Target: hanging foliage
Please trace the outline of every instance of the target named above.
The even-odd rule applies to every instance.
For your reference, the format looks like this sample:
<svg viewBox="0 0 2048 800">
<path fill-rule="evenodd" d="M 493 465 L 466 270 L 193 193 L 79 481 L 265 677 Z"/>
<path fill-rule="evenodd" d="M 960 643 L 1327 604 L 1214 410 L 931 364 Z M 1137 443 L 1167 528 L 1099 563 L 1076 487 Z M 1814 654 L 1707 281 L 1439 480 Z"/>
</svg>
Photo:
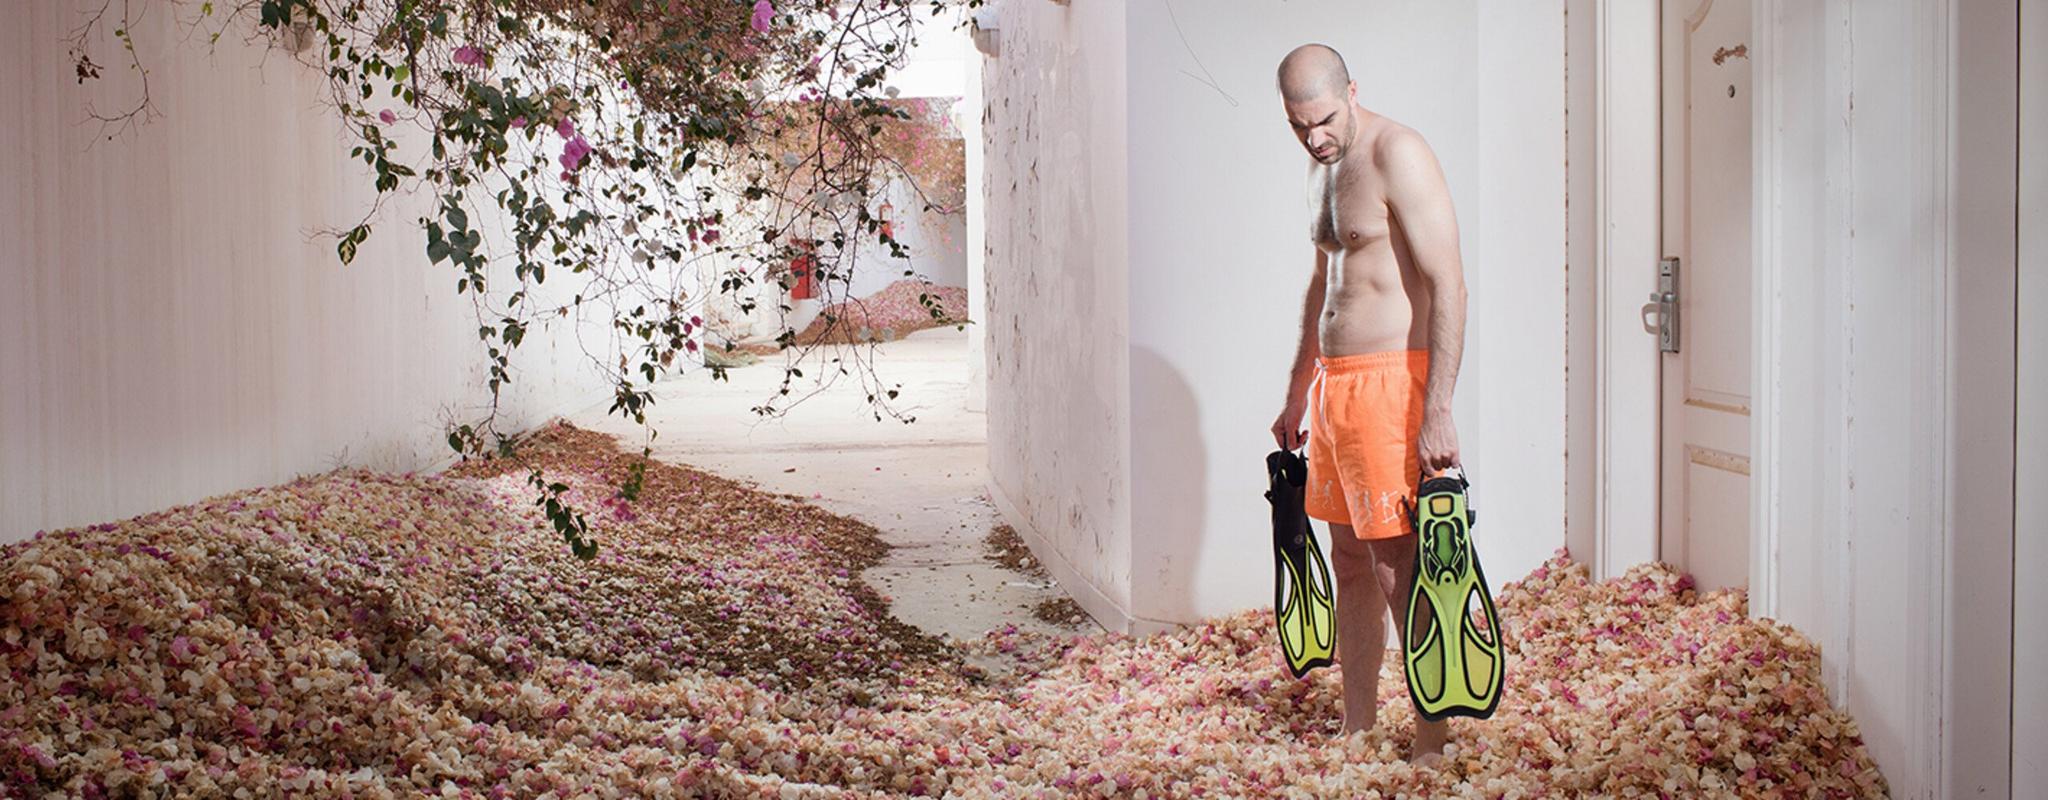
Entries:
<svg viewBox="0 0 2048 800">
<path fill-rule="evenodd" d="M 387 202 L 398 196 L 431 200 L 431 210 L 398 235 L 419 236 L 428 260 L 450 272 L 449 285 L 473 305 L 490 398 L 487 413 L 451 424 L 446 443 L 465 458 L 517 453 L 510 435 L 495 426 L 502 391 L 517 378 L 511 357 L 533 325 L 566 318 L 604 320 L 613 334 L 610 348 L 591 355 L 613 378 L 612 411 L 644 425 L 655 381 L 701 360 L 702 270 L 715 270 L 718 292 L 744 292 L 802 251 L 845 286 L 863 238 L 905 255 L 869 204 L 897 173 L 920 174 L 933 159 L 901 141 L 919 118 L 885 96 L 885 77 L 905 62 L 919 18 L 981 0 L 221 0 L 202 3 L 134 0 L 110 3 L 80 29 L 71 52 L 80 82 L 100 76 L 91 51 L 110 27 L 131 65 L 146 77 L 132 44 L 132 22 L 153 5 L 181 8 L 215 40 L 238 33 L 262 37 L 327 78 L 327 100 L 351 139 L 349 153 L 366 165 L 378 199 L 353 223 L 331 231 L 338 260 L 352 262 Z M 595 553 L 583 518 L 536 467 L 528 480 L 560 533 L 580 556 Z M 783 397 L 807 355 L 852 363 L 816 372 L 849 374 L 875 385 L 870 346 L 797 351 L 782 380 Z M 133 109 L 100 121 L 124 127 L 153 114 L 146 83 Z M 567 300 L 538 290 L 550 276 L 579 275 L 579 290 Z M 870 391 L 876 414 L 909 420 L 893 407 L 897 392 Z M 787 411 L 772 399 L 757 409 L 765 415 Z"/>
</svg>

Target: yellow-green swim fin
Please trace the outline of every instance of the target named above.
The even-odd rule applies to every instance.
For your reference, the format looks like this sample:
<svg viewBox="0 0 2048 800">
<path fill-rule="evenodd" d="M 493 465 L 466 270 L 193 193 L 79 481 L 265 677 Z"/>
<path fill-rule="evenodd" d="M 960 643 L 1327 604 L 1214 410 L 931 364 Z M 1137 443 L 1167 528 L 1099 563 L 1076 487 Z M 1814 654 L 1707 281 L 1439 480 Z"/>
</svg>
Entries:
<svg viewBox="0 0 2048 800">
<path fill-rule="evenodd" d="M 1433 721 L 1453 716 L 1489 718 L 1497 707 L 1504 685 L 1502 629 L 1470 536 L 1475 517 L 1467 503 L 1467 482 L 1457 471 L 1423 480 L 1411 515 L 1418 538 L 1413 585 L 1407 611 L 1403 649 L 1409 690 L 1420 715 Z"/>
<path fill-rule="evenodd" d="M 1278 635 L 1289 669 L 1297 679 L 1315 667 L 1333 664 L 1336 636 L 1332 584 L 1327 566 L 1312 530 L 1303 505 L 1307 475 L 1307 463 L 1291 452 L 1280 449 L 1266 458 L 1270 487 L 1265 496 L 1272 505 L 1273 541 L 1276 565 L 1275 611 Z"/>
</svg>

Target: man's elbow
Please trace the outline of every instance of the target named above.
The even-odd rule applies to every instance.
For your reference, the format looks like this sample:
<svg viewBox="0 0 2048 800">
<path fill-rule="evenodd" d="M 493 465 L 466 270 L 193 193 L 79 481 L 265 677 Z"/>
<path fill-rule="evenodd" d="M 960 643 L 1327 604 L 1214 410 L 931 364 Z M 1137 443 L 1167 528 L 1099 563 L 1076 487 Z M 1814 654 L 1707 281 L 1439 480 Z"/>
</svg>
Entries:
<svg viewBox="0 0 2048 800">
<path fill-rule="evenodd" d="M 1438 307 L 1449 309 L 1453 308 L 1460 309 L 1464 308 L 1467 300 L 1467 291 L 1465 282 L 1456 271 L 1445 271 L 1431 276 L 1430 289 L 1432 304 Z"/>
</svg>

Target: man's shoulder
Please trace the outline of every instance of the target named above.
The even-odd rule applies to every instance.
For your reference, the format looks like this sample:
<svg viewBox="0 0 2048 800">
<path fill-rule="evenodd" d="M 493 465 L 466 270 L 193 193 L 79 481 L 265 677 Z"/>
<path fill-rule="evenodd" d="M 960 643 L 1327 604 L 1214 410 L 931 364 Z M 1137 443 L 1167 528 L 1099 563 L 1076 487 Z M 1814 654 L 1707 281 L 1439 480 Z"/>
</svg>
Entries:
<svg viewBox="0 0 2048 800">
<path fill-rule="evenodd" d="M 1422 135 L 1414 129 L 1389 119 L 1381 118 L 1385 128 L 1374 137 L 1372 149 L 1375 163 L 1383 169 L 1427 160 L 1431 155 L 1430 147 Z"/>
</svg>

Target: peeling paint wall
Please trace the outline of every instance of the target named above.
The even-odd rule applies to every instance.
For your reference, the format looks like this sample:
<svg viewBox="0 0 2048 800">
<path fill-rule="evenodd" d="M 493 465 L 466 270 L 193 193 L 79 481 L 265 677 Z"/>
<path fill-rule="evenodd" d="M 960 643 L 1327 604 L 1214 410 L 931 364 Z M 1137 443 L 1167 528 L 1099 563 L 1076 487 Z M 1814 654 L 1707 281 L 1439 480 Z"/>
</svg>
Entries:
<svg viewBox="0 0 2048 800">
<path fill-rule="evenodd" d="M 1125 4 L 1087 0 L 1063 6 L 1039 0 L 998 2 L 1000 54 L 983 65 L 986 208 L 986 315 L 990 488 L 1002 510 L 1079 602 L 1101 622 L 1119 626 L 1131 603 L 1129 469 L 1128 319 Z"/>
<path fill-rule="evenodd" d="M 66 52 L 67 39 L 92 2 L 38 2 L 19 4 L 0 30 L 0 304 L 0 529 L 0 542 L 24 538 L 36 531 L 106 521 L 348 464 L 391 470 L 429 469 L 450 458 L 442 422 L 453 411 L 472 419 L 484 401 L 484 358 L 470 301 L 454 295 L 454 271 L 425 262 L 422 236 L 411 225 L 422 204 L 402 196 L 385 209 L 352 265 L 339 264 L 330 238 L 313 238 L 315 230 L 351 225 L 373 202 L 365 165 L 350 159 L 337 119 L 321 102 L 327 85 L 315 71 L 226 35 L 212 54 L 163 7 L 151 8 L 134 31 L 160 117 L 113 141 L 96 140 L 87 104 L 106 111 L 134 101 L 137 86 L 110 35 L 96 46 L 107 78 L 79 85 Z M 574 340 L 574 317 L 534 326 L 518 353 L 498 424 L 510 431 L 605 398 L 605 383 Z M 564 274 L 544 285 L 537 297 L 564 297 L 579 287 Z M 583 338 L 602 356 L 608 342 L 599 323 Z"/>
</svg>

